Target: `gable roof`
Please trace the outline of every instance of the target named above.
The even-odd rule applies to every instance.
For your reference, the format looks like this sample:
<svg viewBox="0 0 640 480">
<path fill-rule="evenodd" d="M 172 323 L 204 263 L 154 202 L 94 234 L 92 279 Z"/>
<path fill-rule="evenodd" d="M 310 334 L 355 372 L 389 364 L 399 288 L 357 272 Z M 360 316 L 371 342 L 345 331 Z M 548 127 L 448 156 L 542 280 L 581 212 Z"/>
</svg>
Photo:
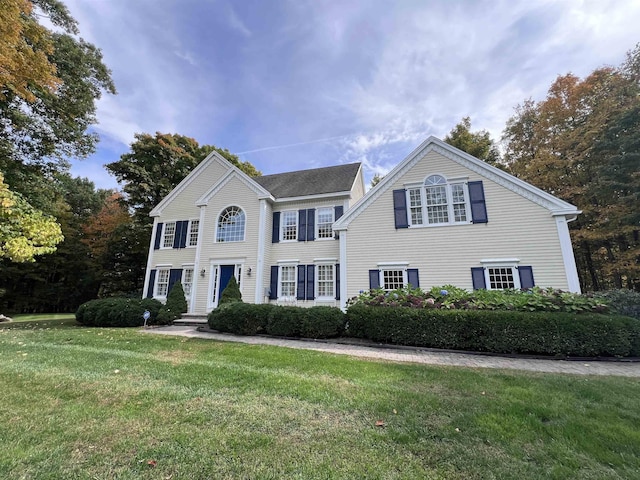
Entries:
<svg viewBox="0 0 640 480">
<path fill-rule="evenodd" d="M 199 175 L 213 162 L 217 162 L 227 169 L 227 173 L 222 176 L 203 197 L 205 197 L 222 181 L 227 181 L 233 176 L 238 177 L 258 194 L 259 198 L 272 198 L 269 192 L 254 181 L 255 179 L 249 176 L 231 163 L 214 150 L 203 160 L 165 197 L 150 211 L 149 216 L 155 217 L 161 215 L 164 208 L 169 204 L 183 191 L 192 183 L 195 178 Z M 199 201 L 203 201 L 202 197 Z M 208 201 L 207 197 L 204 201 Z"/>
<path fill-rule="evenodd" d="M 380 183 L 370 190 L 334 224 L 333 230 L 346 230 L 349 223 L 359 216 L 365 209 L 393 185 L 397 179 L 403 175 L 430 152 L 434 151 L 457 163 L 547 209 L 555 216 L 564 216 L 571 220 L 581 212 L 577 207 L 554 196 L 467 153 L 452 146 L 433 136 L 430 136 L 382 179 Z"/>
<path fill-rule="evenodd" d="M 256 182 L 273 195 L 277 199 L 299 197 L 313 195 L 346 192 L 350 191 L 361 167 L 361 162 L 342 165 L 268 175 L 252 178 Z"/>
</svg>

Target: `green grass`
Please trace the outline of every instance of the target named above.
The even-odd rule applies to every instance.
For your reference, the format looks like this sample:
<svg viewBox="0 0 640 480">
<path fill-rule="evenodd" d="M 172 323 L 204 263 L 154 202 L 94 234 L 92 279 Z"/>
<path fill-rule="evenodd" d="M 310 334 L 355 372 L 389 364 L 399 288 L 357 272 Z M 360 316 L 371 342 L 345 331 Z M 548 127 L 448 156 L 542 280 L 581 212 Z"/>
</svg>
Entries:
<svg viewBox="0 0 640 480">
<path fill-rule="evenodd" d="M 640 382 L 634 379 L 552 375 L 386 363 L 283 348 L 245 345 L 144 334 L 135 329 L 89 329 L 74 326 L 71 321 L 55 320 L 0 325 L 0 478 L 67 479 L 178 479 L 239 478 L 264 479 L 294 478 L 305 479 L 361 478 L 492 479 L 640 478 Z"/>
</svg>

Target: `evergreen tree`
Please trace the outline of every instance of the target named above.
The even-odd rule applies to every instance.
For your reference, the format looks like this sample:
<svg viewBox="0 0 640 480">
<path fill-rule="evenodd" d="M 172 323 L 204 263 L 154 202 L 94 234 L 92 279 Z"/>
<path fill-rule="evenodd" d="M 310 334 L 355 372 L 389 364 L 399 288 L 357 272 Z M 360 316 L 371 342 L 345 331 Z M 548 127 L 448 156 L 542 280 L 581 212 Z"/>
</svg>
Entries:
<svg viewBox="0 0 640 480">
<path fill-rule="evenodd" d="M 242 302 L 242 295 L 240 291 L 239 286 L 234 276 L 232 276 L 227 285 L 223 291 L 220 298 L 219 305 L 236 302 Z"/>
</svg>

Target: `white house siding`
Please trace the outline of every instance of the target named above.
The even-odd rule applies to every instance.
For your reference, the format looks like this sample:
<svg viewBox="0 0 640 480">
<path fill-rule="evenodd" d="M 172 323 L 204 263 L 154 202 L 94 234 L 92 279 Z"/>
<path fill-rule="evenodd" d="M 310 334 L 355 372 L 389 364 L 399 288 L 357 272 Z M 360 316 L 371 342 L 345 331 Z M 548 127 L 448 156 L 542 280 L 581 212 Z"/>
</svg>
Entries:
<svg viewBox="0 0 640 480">
<path fill-rule="evenodd" d="M 437 153 L 431 152 L 400 178 L 348 225 L 347 240 L 347 293 L 349 298 L 369 288 L 368 270 L 378 268 L 377 262 L 409 262 L 408 268 L 419 268 L 420 287 L 427 288 L 436 285 L 451 284 L 468 289 L 472 289 L 471 267 L 481 267 L 480 259 L 517 258 L 520 265 L 532 265 L 536 285 L 567 289 L 567 282 L 555 220 L 550 211 Z M 468 176 L 468 181 L 483 180 L 488 220 L 487 224 L 453 225 L 449 226 L 395 229 L 392 190 L 403 188 L 406 183 L 421 182 L 432 173 L 452 177 Z"/>
<path fill-rule="evenodd" d="M 272 230 L 273 212 L 281 211 L 328 207 L 343 205 L 344 207 L 349 198 L 345 196 L 322 200 L 299 201 L 288 203 L 277 203 L 273 205 L 268 223 L 267 236 L 267 248 L 269 261 L 265 263 L 265 276 L 264 285 L 268 287 L 270 282 L 270 266 L 277 265 L 279 261 L 288 260 L 297 260 L 300 265 L 306 265 L 315 264 L 314 260 L 323 259 L 334 259 L 334 263 L 339 263 L 339 241 L 334 238 L 309 241 L 292 241 L 272 243 Z M 338 301 L 320 303 L 315 301 L 296 300 L 296 305 L 304 306 L 323 305 L 339 305 Z M 270 303 L 278 303 L 275 299 Z"/>
<path fill-rule="evenodd" d="M 241 283 L 243 299 L 249 302 L 253 302 L 255 293 L 257 256 L 259 228 L 259 200 L 255 192 L 238 178 L 234 177 L 230 179 L 223 189 L 211 198 L 206 206 L 203 221 L 200 226 L 201 232 L 201 241 L 199 263 L 199 270 L 205 269 L 205 278 L 201 277 L 198 271 L 195 312 L 209 312 L 208 299 L 211 276 L 211 263 L 231 259 L 241 259 L 244 266 Z M 219 215 L 228 206 L 237 206 L 243 209 L 245 213 L 245 240 L 240 242 L 215 243 L 216 228 Z M 252 275 L 247 275 L 248 268 L 252 268 Z"/>
</svg>

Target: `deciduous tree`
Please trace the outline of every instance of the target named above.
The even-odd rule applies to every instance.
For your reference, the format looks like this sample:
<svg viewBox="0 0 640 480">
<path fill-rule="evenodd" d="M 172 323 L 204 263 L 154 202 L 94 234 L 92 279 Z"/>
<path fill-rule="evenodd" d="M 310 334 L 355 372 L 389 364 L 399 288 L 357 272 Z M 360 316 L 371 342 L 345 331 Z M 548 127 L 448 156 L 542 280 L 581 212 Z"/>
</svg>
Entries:
<svg viewBox="0 0 640 480">
<path fill-rule="evenodd" d="M 498 150 L 488 131 L 484 130 L 476 132 L 471 132 L 471 122 L 470 117 L 464 117 L 450 132 L 444 139 L 445 142 L 468 153 L 473 156 L 493 165 L 496 165 L 500 159 L 500 155 Z"/>
</svg>

